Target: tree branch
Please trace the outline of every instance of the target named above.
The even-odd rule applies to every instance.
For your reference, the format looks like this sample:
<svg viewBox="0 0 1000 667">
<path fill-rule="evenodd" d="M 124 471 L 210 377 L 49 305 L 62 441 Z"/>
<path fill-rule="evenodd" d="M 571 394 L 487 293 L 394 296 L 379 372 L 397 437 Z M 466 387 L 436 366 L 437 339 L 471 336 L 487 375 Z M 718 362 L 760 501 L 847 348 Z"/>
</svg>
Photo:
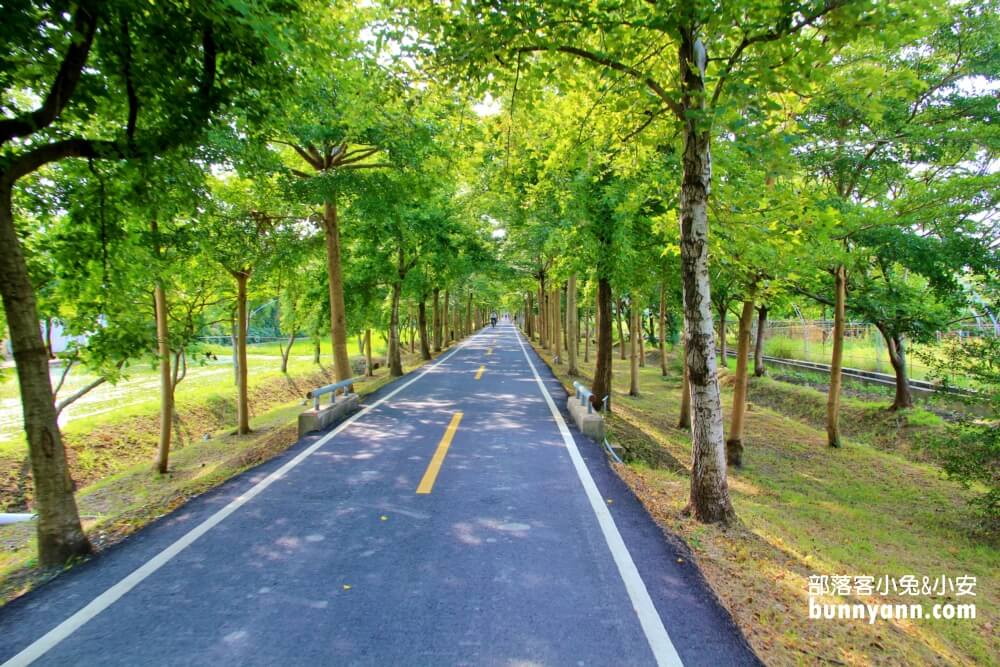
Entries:
<svg viewBox="0 0 1000 667">
<path fill-rule="evenodd" d="M 67 360 L 59 381 L 53 392 L 53 398 L 56 397 L 64 384 L 69 373 L 77 358 L 74 356 Z"/>
<path fill-rule="evenodd" d="M 67 49 L 55 79 L 42 105 L 34 111 L 14 118 L 0 120 L 0 146 L 13 138 L 28 136 L 50 125 L 58 116 L 71 98 L 80 78 L 94 40 L 97 23 L 97 13 L 91 2 L 81 2 L 73 17 L 71 32 L 71 43 Z"/>
<path fill-rule="evenodd" d="M 754 44 L 765 43 L 778 40 L 795 33 L 813 24 L 821 17 L 846 4 L 848 0 L 826 0 L 821 8 L 814 13 L 804 17 L 799 21 L 793 24 L 790 19 L 787 26 L 772 29 L 753 36 L 744 36 L 744 38 L 729 57 L 717 83 L 711 99 L 711 107 L 715 106 L 732 72 L 745 50 Z"/>
<path fill-rule="evenodd" d="M 668 91 L 659 84 L 656 80 L 635 68 L 602 55 L 573 46 L 561 45 L 551 46 L 531 45 L 518 48 L 518 53 L 530 53 L 542 51 L 554 51 L 568 54 L 603 66 L 613 70 L 627 74 L 647 87 L 663 101 L 677 117 L 683 120 L 684 116 L 680 105 Z"/>
<path fill-rule="evenodd" d="M 114 155 L 118 157 L 126 157 L 125 153 L 117 143 L 108 141 L 96 141 L 80 138 L 57 141 L 39 146 L 13 159 L 2 172 L 2 180 L 8 184 L 12 184 L 22 177 L 49 163 L 70 157 L 99 158 Z"/>
<path fill-rule="evenodd" d="M 121 31 L 125 52 L 123 62 L 123 74 L 125 82 L 128 102 L 128 115 L 126 127 L 126 137 L 131 146 L 137 124 L 138 104 L 138 99 L 131 73 L 132 57 L 131 41 L 128 18 L 123 16 L 121 23 Z"/>
</svg>

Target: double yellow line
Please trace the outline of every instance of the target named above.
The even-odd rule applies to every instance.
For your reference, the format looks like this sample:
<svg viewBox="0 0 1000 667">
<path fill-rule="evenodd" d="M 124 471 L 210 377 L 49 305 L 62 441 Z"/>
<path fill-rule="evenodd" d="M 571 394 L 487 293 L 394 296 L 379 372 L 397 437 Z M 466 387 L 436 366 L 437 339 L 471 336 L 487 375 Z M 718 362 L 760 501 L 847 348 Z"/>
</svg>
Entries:
<svg viewBox="0 0 1000 667">
<path fill-rule="evenodd" d="M 444 435 L 439 443 L 425 472 L 416 490 L 416 494 L 429 494 L 432 490 L 437 477 L 460 422 L 464 414 L 460 411 L 454 414 L 446 430 Z"/>
</svg>

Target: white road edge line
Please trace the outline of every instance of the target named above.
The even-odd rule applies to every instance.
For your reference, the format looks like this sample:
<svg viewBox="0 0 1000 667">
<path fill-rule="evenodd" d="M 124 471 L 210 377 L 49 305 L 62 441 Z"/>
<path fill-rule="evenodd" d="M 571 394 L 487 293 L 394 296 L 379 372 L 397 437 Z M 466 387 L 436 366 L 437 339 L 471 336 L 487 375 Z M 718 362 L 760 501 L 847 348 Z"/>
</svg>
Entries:
<svg viewBox="0 0 1000 667">
<path fill-rule="evenodd" d="M 682 667 L 683 663 L 670 639 L 645 585 L 606 505 L 579 451 L 568 427 L 530 357 L 519 333 L 515 327 L 514 333 L 561 434 L 568 453 L 584 489 L 610 551 L 624 583 L 628 594 L 658 665 L 662 667 Z"/>
<path fill-rule="evenodd" d="M 408 387 L 451 357 L 473 339 L 474 335 L 463 341 L 452 350 L 412 378 L 380 399 L 357 412 L 299 454 L 188 532 L 162 551 L 51 630 L 5 662 L 1 667 L 20 667 L 29 665 L 53 648 L 114 603 L 170 561 L 199 538 L 277 481 L 345 429 L 380 405 Z"/>
</svg>

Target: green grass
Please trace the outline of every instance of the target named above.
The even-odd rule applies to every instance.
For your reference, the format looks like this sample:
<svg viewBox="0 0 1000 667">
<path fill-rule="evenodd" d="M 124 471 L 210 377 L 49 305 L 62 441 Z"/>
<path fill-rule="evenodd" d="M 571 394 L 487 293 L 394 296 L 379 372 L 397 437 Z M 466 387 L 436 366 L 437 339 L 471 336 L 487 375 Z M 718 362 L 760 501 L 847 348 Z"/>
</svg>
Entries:
<svg viewBox="0 0 1000 667">
<path fill-rule="evenodd" d="M 641 370 L 641 396 L 628 398 L 628 366 L 614 359 L 613 415 L 609 419 L 610 438 L 639 458 L 618 469 L 657 520 L 687 542 L 706 577 L 766 664 L 816 664 L 830 660 L 849 665 L 892 664 L 994 664 L 1000 651 L 1000 636 L 994 631 L 1000 618 L 1000 550 L 994 538 L 977 534 L 967 501 L 973 493 L 944 478 L 939 468 L 912 455 L 926 429 L 942 429 L 942 421 L 930 412 L 915 410 L 896 415 L 885 411 L 883 404 L 845 398 L 842 423 L 849 436 L 839 451 L 826 447 L 822 418 L 825 414 L 825 396 L 818 391 L 765 378 L 752 383 L 744 442 L 745 466 L 729 472 L 729 487 L 741 525 L 727 530 L 701 525 L 681 513 L 689 494 L 687 467 L 691 456 L 689 434 L 675 428 L 679 406 L 680 383 L 674 359 L 670 377 L 662 378 L 656 363 Z M 863 622 L 810 621 L 807 616 L 808 576 L 815 574 L 952 576 L 977 576 L 976 621 Z M 722 399 L 727 417 L 732 393 L 725 388 Z M 583 364 L 583 375 L 591 375 L 593 365 Z M 927 606 L 941 600 L 919 598 Z"/>
<path fill-rule="evenodd" d="M 116 385 L 102 385 L 69 410 L 72 418 L 63 426 L 63 433 L 86 432 L 121 418 L 157 411 L 159 405 L 158 370 L 150 361 L 134 363 L 127 368 L 125 377 Z M 177 388 L 175 397 L 179 408 L 203 403 L 212 396 L 234 394 L 236 390 L 230 359 L 231 347 L 207 346 L 205 350 L 214 352 L 220 361 L 205 363 L 203 355 L 190 363 L 187 375 Z M 8 424 L 0 431 L 0 458 L 22 457 L 26 450 L 23 432 L 20 427 L 19 391 L 15 375 L 10 372 L 0 386 L 0 398 L 7 407 Z M 275 342 L 248 347 L 249 386 L 251 390 L 281 375 L 279 347 Z M 293 347 L 288 364 L 288 376 L 301 376 L 314 371 L 312 342 L 300 339 Z M 95 376 L 73 370 L 60 394 L 65 396 L 94 380 Z M 373 334 L 373 356 L 378 360 L 384 357 L 386 344 L 382 336 Z M 331 364 L 332 349 L 327 339 L 322 344 L 321 364 Z M 356 340 L 347 348 L 352 357 L 357 356 Z M 101 413 L 78 418 L 75 414 Z"/>
<path fill-rule="evenodd" d="M 879 339 L 877 343 L 873 337 L 864 338 L 847 338 L 844 342 L 844 365 L 847 367 L 893 375 L 893 370 L 884 343 Z M 777 335 L 766 337 L 764 343 L 764 354 L 770 356 L 829 364 L 832 356 L 832 342 L 823 343 L 811 340 L 806 343 L 800 338 Z M 933 353 L 935 349 L 931 346 L 912 344 L 908 348 L 907 361 L 909 374 L 912 379 L 932 380 L 931 369 L 920 357 L 921 353 Z M 948 379 L 957 386 L 969 386 L 967 380 L 957 376 Z"/>
<path fill-rule="evenodd" d="M 196 437 L 171 452 L 170 473 L 164 476 L 151 472 L 157 421 L 149 418 L 158 408 L 155 398 L 106 415 L 71 423 L 65 431 L 68 443 L 74 436 L 86 440 L 113 434 L 119 438 L 140 440 L 148 445 L 138 452 L 134 463 L 121 459 L 115 472 L 86 485 L 77 494 L 77 501 L 88 536 L 99 550 L 182 504 L 186 500 L 275 455 L 298 440 L 296 420 L 303 408 L 301 397 L 271 405 L 250 420 L 254 432 L 247 436 L 233 436 L 231 422 L 211 427 L 212 420 L 205 417 L 225 401 L 231 401 L 232 385 L 217 382 L 192 383 L 178 407 L 178 413 L 188 412 L 187 421 L 209 429 L 208 440 Z M 5 547 L 0 553 L 0 597 L 6 601 L 21 594 L 50 575 L 36 570 L 36 548 L 33 522 L 7 526 L 0 530 L 0 541 Z M 277 385 L 287 390 L 286 384 L 300 381 L 303 376 L 285 378 L 276 370 L 270 371 L 275 359 L 255 354 L 261 358 L 261 367 L 251 373 L 252 387 L 271 388 Z M 89 466 L 106 469 L 108 464 L 101 457 L 123 453 L 121 448 L 103 452 L 103 447 L 81 449 L 75 464 L 75 474 Z M 376 377 L 364 380 L 355 386 L 358 394 L 366 395 L 392 380 L 384 367 L 376 370 Z M 405 370 L 411 370 L 424 363 L 414 356 L 404 355 Z M 307 362 L 291 368 L 309 374 L 315 372 L 310 353 Z M 266 405 L 270 395 L 265 391 L 260 399 Z M 256 367 L 251 356 L 251 372 Z M 142 432 L 129 433 L 131 428 Z"/>
</svg>

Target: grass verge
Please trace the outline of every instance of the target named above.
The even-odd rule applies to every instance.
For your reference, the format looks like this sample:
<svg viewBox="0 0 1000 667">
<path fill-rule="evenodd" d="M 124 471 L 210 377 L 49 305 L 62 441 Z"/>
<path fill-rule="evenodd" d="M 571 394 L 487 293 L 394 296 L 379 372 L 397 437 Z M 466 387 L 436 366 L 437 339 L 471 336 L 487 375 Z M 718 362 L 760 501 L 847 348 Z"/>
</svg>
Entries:
<svg viewBox="0 0 1000 667">
<path fill-rule="evenodd" d="M 656 363 L 641 370 L 641 396 L 627 397 L 628 367 L 616 358 L 608 439 L 625 447 L 632 462 L 616 468 L 663 529 L 686 540 L 705 576 L 761 658 L 769 665 L 842 664 L 852 665 L 997 664 L 1000 648 L 997 574 L 1000 570 L 1000 551 L 996 542 L 975 533 L 967 502 L 969 492 L 943 478 L 938 468 L 908 456 L 922 429 L 937 426 L 925 413 L 913 412 L 914 424 L 880 412 L 874 406 L 849 401 L 844 410 L 849 436 L 841 450 L 828 449 L 824 431 L 816 426 L 813 404 L 824 404 L 821 392 L 772 381 L 752 383 L 744 442 L 745 466 L 729 473 L 729 486 L 740 523 L 730 528 L 702 525 L 681 513 L 688 500 L 690 445 L 688 432 L 677 429 L 680 383 L 676 370 L 664 379 Z M 977 576 L 976 598 L 949 595 L 912 597 L 830 598 L 824 602 L 919 603 L 975 602 L 976 620 L 915 620 L 911 621 L 809 620 L 808 615 L 808 580 L 810 575 L 935 576 Z M 565 364 L 553 364 L 550 353 L 538 351 L 565 385 L 570 383 Z M 732 391 L 723 388 L 724 411 L 728 414 Z M 593 364 L 582 363 L 582 374 L 592 376 Z"/>
<path fill-rule="evenodd" d="M 330 380 L 326 370 L 303 377 L 275 378 L 257 385 L 251 396 L 253 433 L 241 437 L 231 433 L 234 408 L 223 404 L 233 399 L 211 394 L 202 402 L 188 402 L 180 412 L 180 420 L 189 436 L 171 454 L 170 472 L 162 476 L 151 471 L 158 426 L 157 415 L 125 415 L 117 424 L 113 418 L 104 420 L 91 431 L 80 432 L 68 448 L 71 462 L 75 461 L 74 478 L 78 482 L 77 502 L 86 533 L 98 553 L 194 497 L 275 456 L 297 442 L 297 416 L 304 409 L 302 397 L 307 389 Z M 0 526 L 0 603 L 8 602 L 61 572 L 38 569 L 34 522 Z M 85 475 L 86 483 L 81 483 L 80 452 L 102 451 L 108 461 L 105 474 Z M 356 384 L 356 392 L 366 396 L 392 380 L 386 367 L 377 369 L 375 377 Z M 404 370 L 411 371 L 424 363 L 418 356 L 404 355 Z"/>
</svg>

